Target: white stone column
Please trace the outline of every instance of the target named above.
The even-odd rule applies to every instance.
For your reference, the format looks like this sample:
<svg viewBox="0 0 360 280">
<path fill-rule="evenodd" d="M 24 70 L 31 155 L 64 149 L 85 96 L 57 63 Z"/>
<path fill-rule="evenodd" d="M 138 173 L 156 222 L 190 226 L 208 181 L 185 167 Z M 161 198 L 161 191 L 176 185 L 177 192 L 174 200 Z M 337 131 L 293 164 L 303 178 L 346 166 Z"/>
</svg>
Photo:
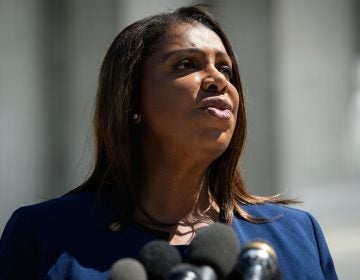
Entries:
<svg viewBox="0 0 360 280">
<path fill-rule="evenodd" d="M 0 1 L 0 138 L 0 232 L 12 211 L 21 205 L 36 202 L 42 200 L 37 191 L 37 187 L 43 184 L 42 170 L 44 169 L 44 160 L 45 133 L 44 128 L 45 122 L 43 93 L 41 89 L 42 75 L 41 66 L 41 52 L 39 27 L 40 21 L 40 8 L 41 1 L 30 1 L 14 0 L 14 1 Z"/>
<path fill-rule="evenodd" d="M 272 39 L 271 35 L 272 25 L 272 1 L 227 0 L 216 6 L 219 13 L 219 21 L 223 24 L 232 43 L 237 56 L 242 80 L 245 91 L 245 95 L 248 123 L 248 130 L 245 153 L 242 162 L 241 170 L 242 170 L 250 192 L 259 195 L 272 195 L 277 193 L 278 189 L 276 174 L 275 154 L 274 115 L 274 110 L 272 81 L 273 77 L 272 66 Z"/>
<path fill-rule="evenodd" d="M 277 128 L 278 174 L 281 190 L 288 190 L 287 195 L 298 197 L 305 202 L 300 206 L 313 213 L 320 222 L 325 233 L 337 267 L 340 279 L 357 279 L 357 260 L 360 256 L 358 248 L 360 232 L 360 216 L 357 207 L 360 196 L 359 185 L 355 186 L 352 182 L 344 151 L 344 144 L 350 134 L 345 128 L 348 121 L 353 86 L 352 82 L 354 69 L 353 64 L 356 43 L 355 29 L 360 30 L 354 25 L 353 0 L 301 0 L 275 0 L 274 5 L 274 57 L 276 120 Z M 345 145 L 346 149 L 351 153 L 351 145 Z"/>
</svg>

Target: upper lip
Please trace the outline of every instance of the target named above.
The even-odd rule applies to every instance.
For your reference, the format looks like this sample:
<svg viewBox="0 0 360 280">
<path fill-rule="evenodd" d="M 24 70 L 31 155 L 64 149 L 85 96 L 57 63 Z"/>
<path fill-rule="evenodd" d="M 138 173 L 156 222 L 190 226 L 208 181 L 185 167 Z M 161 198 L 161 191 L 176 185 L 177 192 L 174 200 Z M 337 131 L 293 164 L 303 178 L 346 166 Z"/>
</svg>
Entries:
<svg viewBox="0 0 360 280">
<path fill-rule="evenodd" d="M 211 107 L 221 110 L 232 110 L 232 107 L 229 101 L 223 99 L 217 96 L 212 96 L 214 97 L 207 97 L 203 99 L 200 103 L 200 108 L 203 109 Z"/>
</svg>

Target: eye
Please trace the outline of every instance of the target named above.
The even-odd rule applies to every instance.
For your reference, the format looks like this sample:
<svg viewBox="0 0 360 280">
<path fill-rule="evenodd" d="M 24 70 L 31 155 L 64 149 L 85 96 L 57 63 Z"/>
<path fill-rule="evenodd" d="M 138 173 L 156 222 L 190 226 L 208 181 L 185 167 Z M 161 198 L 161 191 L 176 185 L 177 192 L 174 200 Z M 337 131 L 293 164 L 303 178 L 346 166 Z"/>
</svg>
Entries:
<svg viewBox="0 0 360 280">
<path fill-rule="evenodd" d="M 190 59 L 188 58 L 184 58 L 186 59 L 183 59 L 176 63 L 174 67 L 175 67 L 175 69 L 181 70 L 192 69 L 196 68 L 196 63 Z"/>
<path fill-rule="evenodd" d="M 227 77 L 228 80 L 229 78 L 229 81 L 232 77 L 232 68 L 230 66 L 226 65 L 219 65 L 218 68 L 219 71 Z"/>
</svg>

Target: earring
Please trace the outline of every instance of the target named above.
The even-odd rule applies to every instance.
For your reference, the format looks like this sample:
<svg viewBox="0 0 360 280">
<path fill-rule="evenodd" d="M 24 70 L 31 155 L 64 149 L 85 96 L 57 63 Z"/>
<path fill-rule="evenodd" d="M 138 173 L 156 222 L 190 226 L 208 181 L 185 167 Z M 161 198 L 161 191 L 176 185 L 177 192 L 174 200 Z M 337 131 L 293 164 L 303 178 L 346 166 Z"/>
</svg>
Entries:
<svg viewBox="0 0 360 280">
<path fill-rule="evenodd" d="M 134 123 L 137 124 L 141 122 L 141 115 L 137 113 L 136 112 L 133 116 Z"/>
</svg>

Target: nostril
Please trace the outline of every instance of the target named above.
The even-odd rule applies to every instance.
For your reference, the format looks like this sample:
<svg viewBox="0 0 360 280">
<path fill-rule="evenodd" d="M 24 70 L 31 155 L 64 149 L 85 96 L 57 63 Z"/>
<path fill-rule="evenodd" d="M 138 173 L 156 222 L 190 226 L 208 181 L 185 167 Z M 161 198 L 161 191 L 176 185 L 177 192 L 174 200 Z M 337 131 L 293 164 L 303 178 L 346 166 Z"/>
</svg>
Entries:
<svg viewBox="0 0 360 280">
<path fill-rule="evenodd" d="M 208 90 L 211 91 L 217 91 L 218 89 L 216 85 L 215 84 L 211 84 L 210 86 L 209 84 Z"/>
</svg>

